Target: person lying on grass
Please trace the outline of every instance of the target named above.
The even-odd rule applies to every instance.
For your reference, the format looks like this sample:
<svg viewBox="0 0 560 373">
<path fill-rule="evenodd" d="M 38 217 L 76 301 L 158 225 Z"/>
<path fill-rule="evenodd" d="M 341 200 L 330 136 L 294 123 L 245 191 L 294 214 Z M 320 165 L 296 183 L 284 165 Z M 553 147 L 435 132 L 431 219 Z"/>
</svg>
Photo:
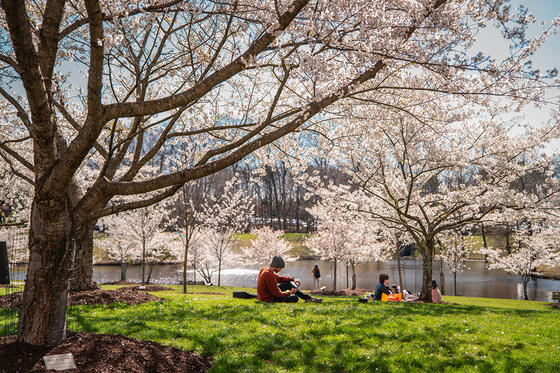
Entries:
<svg viewBox="0 0 560 373">
<path fill-rule="evenodd" d="M 312 302 L 319 303 L 323 300 L 319 298 L 314 298 L 298 290 L 300 282 L 291 277 L 281 276 L 276 273 L 280 272 L 285 266 L 285 262 L 281 256 L 274 256 L 269 266 L 261 269 L 258 276 L 257 289 L 258 300 L 265 302 L 284 302 L 293 303 L 297 302 L 300 298 L 307 302 Z"/>
</svg>

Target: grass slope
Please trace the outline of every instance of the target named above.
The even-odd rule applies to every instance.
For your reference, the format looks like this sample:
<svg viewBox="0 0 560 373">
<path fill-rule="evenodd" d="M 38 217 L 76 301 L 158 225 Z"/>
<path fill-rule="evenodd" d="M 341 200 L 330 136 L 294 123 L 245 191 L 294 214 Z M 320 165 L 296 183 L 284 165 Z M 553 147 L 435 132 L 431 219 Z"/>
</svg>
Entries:
<svg viewBox="0 0 560 373">
<path fill-rule="evenodd" d="M 558 330 L 560 313 L 540 302 L 457 297 L 444 297 L 445 301 L 457 304 L 442 304 L 374 303 L 362 304 L 352 297 L 326 298 L 322 304 L 267 304 L 254 301 L 232 299 L 231 294 L 236 288 L 216 287 L 189 287 L 194 293 L 185 295 L 173 292 L 159 292 L 154 295 L 165 297 L 167 301 L 131 306 L 120 305 L 71 307 L 69 319 L 69 329 L 98 333 L 122 334 L 199 352 L 214 357 L 212 372 L 248 371 L 293 372 L 389 371 L 408 372 L 426 371 L 537 372 L 558 372 L 560 368 L 560 334 Z M 226 295 L 200 294 L 207 291 L 218 292 Z"/>
</svg>

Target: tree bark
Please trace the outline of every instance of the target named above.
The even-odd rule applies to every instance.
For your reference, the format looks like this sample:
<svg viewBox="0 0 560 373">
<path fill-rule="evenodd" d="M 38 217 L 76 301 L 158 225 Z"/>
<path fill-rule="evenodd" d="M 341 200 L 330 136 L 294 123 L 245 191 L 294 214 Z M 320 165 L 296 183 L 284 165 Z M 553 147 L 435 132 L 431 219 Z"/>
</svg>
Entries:
<svg viewBox="0 0 560 373">
<path fill-rule="evenodd" d="M 357 281 L 356 270 L 354 261 L 351 261 L 352 275 L 352 290 L 355 290 L 357 286 Z"/>
<path fill-rule="evenodd" d="M 431 292 L 432 288 L 433 266 L 433 255 L 434 243 L 433 239 L 428 239 L 423 246 L 423 279 L 422 288 L 419 300 L 426 302 L 432 302 L 432 296 Z"/>
<path fill-rule="evenodd" d="M 453 272 L 454 282 L 454 295 L 457 296 L 457 286 L 456 282 L 457 274 L 456 272 Z"/>
<path fill-rule="evenodd" d="M 529 277 L 523 277 L 523 286 L 524 300 L 528 300 L 529 299 L 528 296 L 527 286 L 529 279 Z"/>
<path fill-rule="evenodd" d="M 334 265 L 333 270 L 334 268 L 333 281 L 333 289 L 335 292 L 336 288 L 337 272 L 337 261 L 338 260 L 334 259 Z"/>
<path fill-rule="evenodd" d="M 397 250 L 397 263 L 399 279 L 399 285 L 402 293 L 404 287 L 402 272 L 402 265 L 400 255 L 400 247 L 398 247 Z"/>
<path fill-rule="evenodd" d="M 83 291 L 93 289 L 97 287 L 93 280 L 93 233 L 96 225 L 96 221 L 92 221 L 83 225 L 78 231 L 79 237 L 79 241 L 76 255 L 78 260 L 77 260 L 74 268 L 74 272 L 72 277 L 71 288 L 72 291 Z"/>
<path fill-rule="evenodd" d="M 218 286 L 221 286 L 221 272 L 222 260 L 219 260 L 218 265 Z"/>
<path fill-rule="evenodd" d="M 511 247 L 509 238 L 510 234 L 510 228 L 509 224 L 506 224 L 506 250 L 508 255 L 512 254 L 511 253 Z"/>
<path fill-rule="evenodd" d="M 444 266 L 443 265 L 443 259 L 440 255 L 440 282 L 439 286 L 441 294 L 444 295 L 445 295 L 445 279 L 443 270 Z"/>
<path fill-rule="evenodd" d="M 68 294 L 68 283 L 71 273 L 73 254 L 71 209 L 66 198 L 56 201 L 50 200 L 38 201 L 36 196 L 32 206 L 31 221 L 29 235 L 29 246 L 30 250 L 29 263 L 25 285 L 23 302 L 18 325 L 20 341 L 34 345 L 49 346 L 55 346 L 62 342 L 66 335 L 66 314 Z"/>
<path fill-rule="evenodd" d="M 345 265 L 346 269 L 346 288 L 349 288 L 349 261 L 346 261 Z"/>
<path fill-rule="evenodd" d="M 127 266 L 127 262 L 126 261 L 122 261 L 121 264 L 121 275 L 120 280 L 122 281 L 126 281 Z"/>
<path fill-rule="evenodd" d="M 481 223 L 481 231 L 483 242 L 483 248 L 486 250 L 488 248 L 484 225 L 485 224 Z M 486 253 L 484 256 L 484 259 L 485 265 L 488 265 L 488 257 Z"/>
</svg>

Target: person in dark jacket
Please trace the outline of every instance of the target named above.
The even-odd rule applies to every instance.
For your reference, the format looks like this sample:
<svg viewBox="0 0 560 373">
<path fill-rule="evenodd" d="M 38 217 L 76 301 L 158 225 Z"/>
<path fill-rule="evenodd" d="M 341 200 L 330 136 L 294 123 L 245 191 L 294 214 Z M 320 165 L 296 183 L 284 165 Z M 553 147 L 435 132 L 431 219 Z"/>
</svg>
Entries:
<svg viewBox="0 0 560 373">
<path fill-rule="evenodd" d="M 285 266 L 285 263 L 282 257 L 278 256 L 274 256 L 269 266 L 262 268 L 259 274 L 257 284 L 257 293 L 259 301 L 268 302 L 297 302 L 299 298 L 303 299 L 307 302 L 321 303 L 322 299 L 312 297 L 298 290 L 299 282 L 293 278 L 279 275 L 277 273 L 281 271 Z M 296 285 L 292 284 L 293 281 Z"/>
<path fill-rule="evenodd" d="M 382 295 L 384 292 L 387 296 L 391 293 L 389 287 L 389 276 L 386 274 L 380 274 L 379 277 L 379 282 L 376 287 L 374 295 L 374 300 L 381 301 Z"/>
<path fill-rule="evenodd" d="M 318 265 L 319 264 L 315 264 L 312 270 L 313 277 L 314 283 L 314 290 L 319 289 L 320 281 L 320 269 Z"/>
</svg>

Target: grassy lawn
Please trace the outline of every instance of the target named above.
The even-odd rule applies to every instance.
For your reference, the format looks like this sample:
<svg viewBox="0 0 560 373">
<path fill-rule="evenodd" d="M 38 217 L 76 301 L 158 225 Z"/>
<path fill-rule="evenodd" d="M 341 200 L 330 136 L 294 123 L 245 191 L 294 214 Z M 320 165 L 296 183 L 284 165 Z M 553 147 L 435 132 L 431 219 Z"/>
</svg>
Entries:
<svg viewBox="0 0 560 373">
<path fill-rule="evenodd" d="M 343 371 L 400 371 L 405 372 L 428 371 L 535 372 L 557 372 L 560 368 L 560 335 L 558 331 L 560 311 L 551 309 L 541 302 L 458 297 L 444 297 L 444 301 L 458 303 L 442 305 L 370 303 L 362 304 L 352 297 L 326 298 L 322 304 L 266 304 L 249 300 L 238 300 L 230 297 L 235 288 L 217 287 L 191 287 L 192 294 L 164 292 L 154 294 L 167 298 L 167 302 L 158 302 L 132 306 L 121 305 L 72 307 L 69 325 L 70 329 L 98 333 L 117 333 L 196 351 L 214 358 L 213 372 L 252 371 L 338 372 Z M 226 295 L 195 294 L 208 291 L 222 293 Z"/>
<path fill-rule="evenodd" d="M 155 302 L 131 306 L 116 304 L 105 306 L 76 306 L 69 309 L 69 329 L 97 333 L 122 334 L 194 351 L 214 357 L 212 372 L 292 372 L 341 372 L 345 371 L 376 372 L 458 371 L 467 372 L 560 372 L 560 311 L 552 309 L 542 302 L 459 297 L 444 297 L 444 300 L 454 304 L 358 303 L 355 297 L 326 298 L 322 304 L 268 304 L 249 300 L 233 299 L 231 293 L 237 288 L 190 286 L 191 293 L 185 295 L 178 292 L 159 292 L 153 294 L 166 298 L 166 302 Z M 0 312 L 0 325 L 15 317 L 14 313 Z M 110 290 L 118 286 L 104 286 Z M 253 293 L 255 289 L 243 289 Z M 224 294 L 201 294 L 211 292 Z"/>
</svg>

